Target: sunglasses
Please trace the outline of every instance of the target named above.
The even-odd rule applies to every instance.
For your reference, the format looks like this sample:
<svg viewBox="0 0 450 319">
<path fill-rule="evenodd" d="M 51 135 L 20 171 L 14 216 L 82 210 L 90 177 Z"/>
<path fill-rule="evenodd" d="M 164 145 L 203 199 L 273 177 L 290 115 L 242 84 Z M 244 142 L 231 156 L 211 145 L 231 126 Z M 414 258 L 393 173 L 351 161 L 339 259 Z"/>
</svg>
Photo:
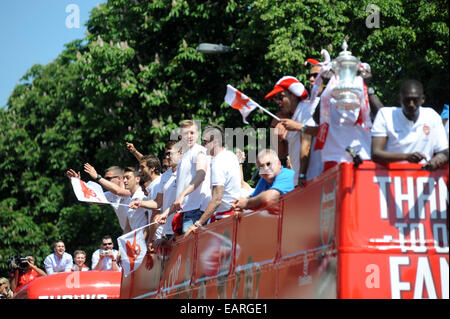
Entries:
<svg viewBox="0 0 450 319">
<path fill-rule="evenodd" d="M 314 77 L 315 79 L 318 75 L 318 73 L 312 73 L 308 75 L 308 78 Z"/>
<path fill-rule="evenodd" d="M 114 244 L 112 242 L 110 243 L 102 243 L 103 246 L 110 245 Z"/>
<path fill-rule="evenodd" d="M 262 164 L 258 165 L 258 168 L 266 168 L 266 166 L 268 170 L 270 168 L 272 163 L 270 162 L 266 162 L 268 163 L 260 163 Z"/>
</svg>

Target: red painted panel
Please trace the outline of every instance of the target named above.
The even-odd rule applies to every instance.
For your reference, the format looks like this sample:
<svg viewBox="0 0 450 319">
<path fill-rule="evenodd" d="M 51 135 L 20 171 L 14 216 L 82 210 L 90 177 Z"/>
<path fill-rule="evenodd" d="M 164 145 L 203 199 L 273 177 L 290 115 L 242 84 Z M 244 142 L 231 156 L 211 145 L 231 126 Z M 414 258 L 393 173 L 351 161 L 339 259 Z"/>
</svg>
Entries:
<svg viewBox="0 0 450 319">
<path fill-rule="evenodd" d="M 20 289 L 14 296 L 15 300 L 24 298 L 29 299 L 115 299 L 119 298 L 120 292 L 121 272 L 101 271 L 86 271 L 84 272 L 77 272 L 61 273 L 38 277 Z"/>
<path fill-rule="evenodd" d="M 342 179 L 341 192 L 346 193 L 339 216 L 338 241 L 339 260 L 338 267 L 340 298 L 426 298 L 430 297 L 448 298 L 448 218 L 447 211 L 448 189 L 448 173 L 447 168 L 434 172 L 419 170 L 420 165 L 410 164 L 384 166 L 368 163 L 355 170 L 348 164 L 341 164 Z M 440 289 L 442 279 L 446 284 L 446 289 Z M 376 282 L 379 287 L 375 288 L 371 281 Z M 424 286 L 421 291 L 411 292 Z M 424 293 L 428 286 L 430 294 Z"/>
</svg>

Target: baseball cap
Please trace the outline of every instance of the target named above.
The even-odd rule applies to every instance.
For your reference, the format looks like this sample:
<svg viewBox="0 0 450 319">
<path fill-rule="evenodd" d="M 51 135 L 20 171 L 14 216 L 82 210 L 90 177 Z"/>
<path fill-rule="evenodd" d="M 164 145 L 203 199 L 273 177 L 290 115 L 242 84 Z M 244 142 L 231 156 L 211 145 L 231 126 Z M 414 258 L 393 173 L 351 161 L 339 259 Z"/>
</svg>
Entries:
<svg viewBox="0 0 450 319">
<path fill-rule="evenodd" d="M 282 78 L 278 80 L 274 87 L 272 91 L 268 93 L 265 97 L 265 99 L 271 99 L 278 93 L 287 90 L 301 99 L 304 99 L 308 97 L 308 94 L 303 84 L 296 78 L 292 76 L 283 76 Z"/>
</svg>

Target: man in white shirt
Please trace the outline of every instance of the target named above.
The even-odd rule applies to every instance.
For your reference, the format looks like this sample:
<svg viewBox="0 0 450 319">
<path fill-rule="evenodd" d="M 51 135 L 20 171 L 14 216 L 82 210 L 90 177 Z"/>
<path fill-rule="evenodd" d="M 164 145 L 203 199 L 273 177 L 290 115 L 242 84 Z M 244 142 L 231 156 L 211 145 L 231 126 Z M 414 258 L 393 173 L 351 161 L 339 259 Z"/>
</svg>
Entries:
<svg viewBox="0 0 450 319">
<path fill-rule="evenodd" d="M 113 204 L 112 206 L 115 212 L 122 230 L 126 229 L 125 228 L 127 217 L 127 207 L 123 205 L 118 204 L 124 204 L 126 200 L 126 197 L 122 197 L 117 195 L 110 191 L 106 191 L 105 194 L 106 199 Z M 105 171 L 105 175 L 104 179 L 119 186 L 119 187 L 124 188 L 123 179 L 124 170 L 117 166 L 112 166 Z"/>
<path fill-rule="evenodd" d="M 379 110 L 375 119 L 372 129 L 372 160 L 383 163 L 399 161 L 407 161 L 413 163 L 424 163 L 424 168 L 430 170 L 435 170 L 447 162 L 449 157 L 448 148 L 448 143 L 444 127 L 441 119 L 438 113 L 431 108 L 421 106 L 424 102 L 423 86 L 418 80 L 407 80 L 401 84 L 400 93 L 400 98 L 401 108 L 395 107 L 385 107 Z"/>
<path fill-rule="evenodd" d="M 54 248 L 54 253 L 47 256 L 44 261 L 45 270 L 48 275 L 55 273 L 67 272 L 71 272 L 73 265 L 73 259 L 71 255 L 65 252 L 65 246 L 64 242 L 60 240 L 55 243 Z"/>
<path fill-rule="evenodd" d="M 139 171 L 140 177 L 144 179 L 149 184 L 146 188 L 147 195 L 148 199 L 153 200 L 156 198 L 157 192 L 161 178 L 161 164 L 159 159 L 153 154 L 149 154 L 142 157 L 142 158 L 139 162 Z"/>
<path fill-rule="evenodd" d="M 92 270 L 113 271 L 121 271 L 121 267 L 117 263 L 117 259 L 119 252 L 113 248 L 113 241 L 110 235 L 105 235 L 102 239 L 102 247 L 94 252 L 92 256 Z"/>
<path fill-rule="evenodd" d="M 122 186 L 107 180 L 107 176 L 103 177 L 97 173 L 94 167 L 88 163 L 84 164 L 85 172 L 107 189 L 117 196 L 121 197 L 120 204 L 128 205 L 132 200 L 143 200 L 146 196 L 139 185 L 139 179 L 140 181 L 139 173 L 132 167 L 126 167 L 123 177 L 123 188 Z M 124 230 L 124 234 L 132 230 L 139 228 L 148 224 L 149 218 L 149 213 L 147 210 L 140 208 L 135 210 L 122 206 L 126 208 L 126 217 L 123 230 Z"/>
<path fill-rule="evenodd" d="M 177 169 L 177 197 L 172 206 L 171 212 L 181 212 L 183 224 L 182 227 L 182 234 L 197 221 L 202 216 L 204 207 L 209 200 L 211 195 L 209 171 L 209 159 L 206 153 L 206 149 L 202 146 L 196 143 L 199 135 L 198 128 L 195 122 L 191 120 L 185 120 L 180 123 L 183 153 Z"/>
<path fill-rule="evenodd" d="M 127 204 L 133 201 L 138 200 L 142 200 L 146 198 L 146 196 L 143 191 L 139 184 L 140 177 L 138 172 L 132 167 L 126 167 L 124 175 L 124 181 L 125 189 L 129 191 L 132 195 L 127 198 Z M 144 226 L 148 224 L 151 212 L 146 209 L 140 207 L 136 209 L 129 208 L 127 212 L 128 217 L 124 233 L 126 233 Z"/>
<path fill-rule="evenodd" d="M 306 165 L 305 160 L 300 158 L 302 148 L 306 146 L 309 150 L 311 140 L 309 135 L 304 135 L 302 139 L 301 130 L 304 124 L 312 115 L 309 101 L 306 101 L 308 94 L 303 85 L 299 80 L 292 76 L 284 76 L 277 82 L 272 91 L 265 96 L 265 99 L 274 99 L 277 104 L 288 104 L 291 113 L 293 114 L 291 119 L 283 118 L 281 119 L 281 123 L 286 130 L 285 138 L 288 142 L 288 150 L 290 162 L 295 173 L 294 176 L 294 185 L 298 185 L 299 179 L 299 174 L 301 165 Z M 305 178 L 303 175 L 302 177 L 303 181 Z"/>
<path fill-rule="evenodd" d="M 324 80 L 327 80 L 322 75 L 327 73 L 326 71 L 322 72 L 322 63 L 314 59 L 307 59 L 306 62 L 312 65 L 310 72 L 307 77 L 309 81 L 309 85 L 310 99 L 309 98 L 310 106 L 311 116 L 304 124 L 301 130 L 302 134 L 302 139 L 307 140 L 306 136 L 309 135 L 311 139 L 309 145 L 305 145 L 301 149 L 301 157 L 304 161 L 305 164 L 300 166 L 299 183 L 303 184 L 319 175 L 323 170 L 323 166 L 321 154 L 321 149 L 315 149 L 316 137 L 305 133 L 307 126 L 315 126 L 316 124 L 313 117 L 320 102 L 320 96 L 322 93 L 325 86 Z M 324 55 L 325 60 L 326 62 L 326 57 Z M 315 99 L 313 95 L 316 95 Z M 314 92 L 316 89 L 317 93 Z M 310 100 L 314 99 L 314 101 Z"/>
<path fill-rule="evenodd" d="M 159 159 L 153 154 L 142 156 L 142 157 L 139 161 L 139 171 L 140 177 L 146 181 L 147 185 L 144 191 L 146 195 L 146 200 L 154 200 L 156 199 L 161 182 L 161 163 Z M 152 224 L 149 229 L 147 238 L 151 238 L 148 240 L 149 246 L 149 251 L 152 251 L 152 242 L 157 226 Z M 148 223 L 153 222 L 157 214 L 160 214 L 159 209 L 152 209 L 147 211 L 149 214 L 148 219 Z"/>
<path fill-rule="evenodd" d="M 211 169 L 211 176 L 212 196 L 203 214 L 185 233 L 185 238 L 193 231 L 204 225 L 211 217 L 211 222 L 234 215 L 234 211 L 231 202 L 239 199 L 241 190 L 241 176 L 240 165 L 237 156 L 232 152 L 224 148 L 223 144 L 225 140 L 223 128 L 217 126 L 213 126 L 205 129 L 203 134 L 202 145 L 206 147 L 208 154 L 212 156 Z"/>
<path fill-rule="evenodd" d="M 161 239 L 168 240 L 173 236 L 172 225 L 173 214 L 169 215 L 170 208 L 176 197 L 176 178 L 177 166 L 182 154 L 182 150 L 179 141 L 171 140 L 166 143 L 165 150 L 165 157 L 169 166 L 168 170 L 161 175 L 161 180 L 157 192 L 156 198 L 153 200 L 138 200 L 130 203 L 129 207 L 135 209 L 139 207 L 150 209 L 160 209 L 161 213 L 155 216 L 155 220 L 161 223 L 153 232 L 153 227 L 151 233 L 152 235 L 154 232 L 154 240 L 156 244 L 154 248 L 160 244 Z"/>
</svg>

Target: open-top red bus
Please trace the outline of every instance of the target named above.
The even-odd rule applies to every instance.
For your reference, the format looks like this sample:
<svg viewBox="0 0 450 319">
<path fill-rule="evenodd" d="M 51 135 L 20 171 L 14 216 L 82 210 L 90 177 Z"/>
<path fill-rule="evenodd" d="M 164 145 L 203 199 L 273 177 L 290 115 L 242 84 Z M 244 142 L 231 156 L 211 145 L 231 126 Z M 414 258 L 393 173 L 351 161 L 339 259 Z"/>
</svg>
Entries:
<svg viewBox="0 0 450 319">
<path fill-rule="evenodd" d="M 169 250 L 161 251 L 153 257 L 152 268 L 143 265 L 127 277 L 122 277 L 120 298 L 377 298 L 449 298 L 448 198 L 448 166 L 433 172 L 422 170 L 419 164 L 394 163 L 384 166 L 368 161 L 356 167 L 351 163 L 343 163 L 325 172 L 304 188 L 297 188 L 282 197 L 277 207 L 253 212 L 245 212 L 240 219 L 228 218 L 209 224 L 187 239 L 178 238 Z"/>
</svg>

